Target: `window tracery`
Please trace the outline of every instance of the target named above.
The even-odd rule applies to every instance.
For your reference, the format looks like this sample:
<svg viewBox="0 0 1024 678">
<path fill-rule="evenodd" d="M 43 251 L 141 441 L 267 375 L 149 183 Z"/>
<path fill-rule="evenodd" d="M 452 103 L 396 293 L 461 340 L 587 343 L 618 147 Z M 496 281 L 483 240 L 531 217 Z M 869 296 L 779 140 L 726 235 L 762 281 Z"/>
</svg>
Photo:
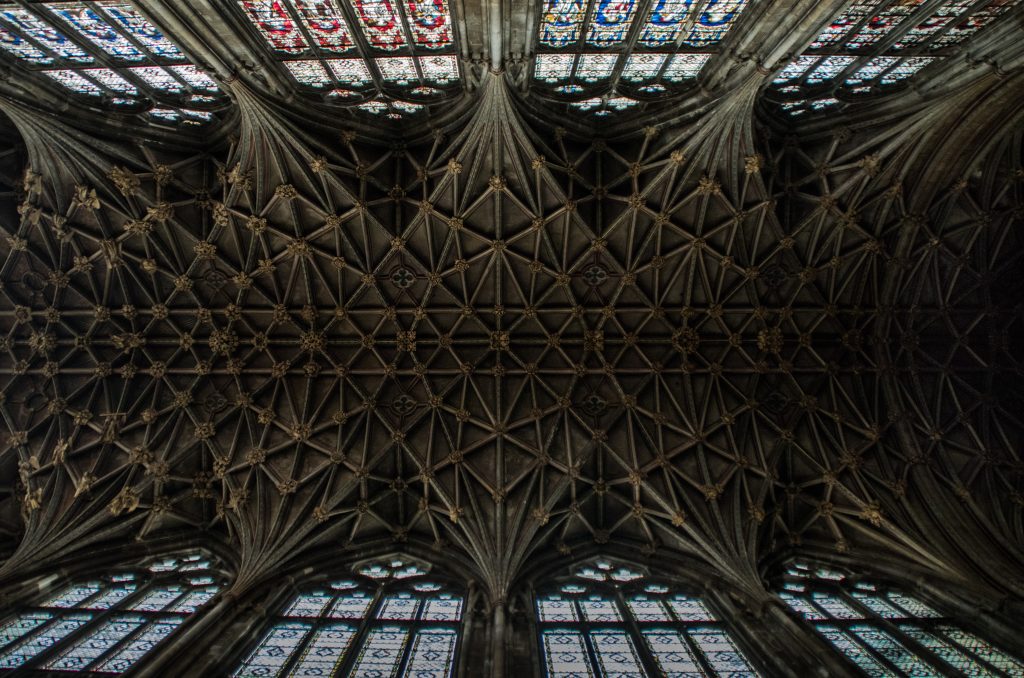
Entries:
<svg viewBox="0 0 1024 678">
<path fill-rule="evenodd" d="M 801 115 L 809 111 L 835 108 L 860 96 L 884 91 L 911 78 L 926 67 L 944 61 L 957 46 L 1019 4 L 1019 0 L 992 0 L 980 3 L 972 0 L 946 0 L 937 5 L 923 0 L 859 0 L 849 5 L 824 28 L 803 54 L 795 58 L 778 73 L 773 83 L 783 109 L 794 115 Z"/>
<path fill-rule="evenodd" d="M 441 678 L 451 675 L 455 664 L 464 600 L 460 592 L 429 573 L 428 566 L 403 558 L 394 558 L 359 565 L 350 577 L 331 580 L 304 590 L 293 599 L 234 673 L 235 678 L 292 675 L 397 676 L 429 676 Z"/>
<path fill-rule="evenodd" d="M 50 2 L 26 5 L 0 1 L 0 47 L 28 68 L 39 71 L 66 89 L 115 110 L 144 111 L 150 121 L 199 125 L 212 120 L 216 110 L 228 102 L 214 80 L 193 64 L 179 48 L 132 5 L 124 0 L 73 1 L 55 0 Z"/>
<path fill-rule="evenodd" d="M 913 596 L 880 584 L 864 580 L 855 580 L 843 572 L 798 562 L 792 565 L 784 575 L 780 597 L 834 647 L 869 676 L 943 675 L 952 670 L 975 676 L 1024 676 L 1024 663 L 962 628 L 951 618 Z"/>
<path fill-rule="evenodd" d="M 532 73 L 534 83 L 579 111 L 590 111 L 599 116 L 626 109 L 695 79 L 719 43 L 734 25 L 748 3 L 743 0 L 656 0 L 648 4 L 625 0 L 545 0 L 537 38 L 538 42 Z"/>
<path fill-rule="evenodd" d="M 422 110 L 426 105 L 458 90 L 460 78 L 451 14 L 446 0 L 351 0 L 237 0 L 239 6 L 292 78 L 303 88 L 319 94 L 327 101 L 356 104 L 354 108 L 395 118 Z"/>
<path fill-rule="evenodd" d="M 641 678 L 648 675 L 703 676 L 758 675 L 733 641 L 725 627 L 705 603 L 670 586 L 650 579 L 640 572 L 604 559 L 599 559 L 576 570 L 573 577 L 552 590 L 540 593 L 536 600 L 536 615 L 542 659 L 547 678 L 566 678 L 578 676 L 616 676 Z"/>
<path fill-rule="evenodd" d="M 102 673 L 123 673 L 171 634 L 189 617 L 212 599 L 224 582 L 211 567 L 211 561 L 197 554 L 155 560 L 137 569 L 129 569 L 72 584 L 22 612 L 0 622 L 0 670 L 24 668 L 43 671 L 76 671 Z"/>
</svg>

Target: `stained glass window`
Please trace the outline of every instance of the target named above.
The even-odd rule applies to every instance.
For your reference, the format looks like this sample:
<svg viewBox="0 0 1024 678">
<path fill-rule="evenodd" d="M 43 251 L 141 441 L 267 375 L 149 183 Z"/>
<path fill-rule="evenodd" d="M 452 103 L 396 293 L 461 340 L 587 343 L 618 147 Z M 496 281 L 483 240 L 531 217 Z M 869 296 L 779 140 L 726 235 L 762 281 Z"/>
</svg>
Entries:
<svg viewBox="0 0 1024 678">
<path fill-rule="evenodd" d="M 638 105 L 645 96 L 663 93 L 669 88 L 695 79 L 721 41 L 733 26 L 748 3 L 744 0 L 654 0 L 650 5 L 628 0 L 544 0 L 532 75 L 535 81 L 550 86 L 554 93 L 572 95 L 589 90 L 594 94 L 605 94 L 569 104 L 575 109 L 604 115 Z"/>
<path fill-rule="evenodd" d="M 1024 676 L 1024 663 L 964 629 L 931 605 L 915 597 L 885 586 L 856 579 L 841 571 L 796 562 L 783 575 L 780 597 L 830 643 L 866 674 L 873 676 L 925 675 L 944 675 L 953 669 L 969 676 Z"/>
<path fill-rule="evenodd" d="M 536 608 L 544 670 L 549 678 L 574 678 L 604 676 L 632 676 L 664 675 L 680 677 L 758 675 L 719 621 L 702 601 L 666 585 L 651 582 L 645 575 L 629 567 L 599 559 L 575 570 L 572 577 L 537 596 Z"/>
<path fill-rule="evenodd" d="M 839 92 L 855 95 L 884 91 L 912 77 L 929 64 L 949 58 L 953 54 L 950 50 L 1018 4 L 1021 0 L 948 0 L 938 3 L 921 0 L 858 0 L 851 3 L 821 30 L 806 52 L 783 67 L 774 80 L 782 108 L 794 115 L 841 106 L 845 99 L 834 96 Z"/>
<path fill-rule="evenodd" d="M 449 586 L 428 574 L 428 567 L 400 558 L 359 564 L 350 579 L 327 581 L 304 590 L 294 597 L 233 674 L 237 678 L 294 675 L 395 676 L 445 678 L 453 674 L 464 598 Z"/>
<path fill-rule="evenodd" d="M 136 570 L 121 571 L 69 586 L 48 596 L 31 608 L 0 622 L 0 669 L 12 669 L 120 673 L 127 671 L 188 618 L 215 596 L 222 584 L 219 574 L 208 570 L 210 563 L 197 554 L 152 561 Z"/>
<path fill-rule="evenodd" d="M 161 104 L 147 113 L 149 118 L 169 122 L 198 123 L 212 119 L 210 112 L 181 109 L 179 94 L 201 93 L 200 98 L 192 97 L 189 103 L 208 109 L 226 105 L 227 101 L 212 78 L 188 62 L 186 55 L 131 4 L 123 0 L 76 1 L 52 0 L 23 7 L 0 1 L 0 47 L 17 58 L 28 68 L 42 71 L 48 78 L 74 93 L 90 98 L 92 104 L 120 106 L 141 104 L 146 97 Z"/>
<path fill-rule="evenodd" d="M 451 16 L 447 0 L 354 0 L 346 7 L 338 0 L 236 0 L 246 15 L 298 84 L 321 91 L 328 101 L 365 98 L 348 89 L 375 86 L 380 90 L 399 88 L 411 90 L 457 84 L 459 77 Z M 386 94 L 381 101 L 362 101 L 355 104 L 356 108 L 372 113 L 388 112 L 394 116 L 419 110 L 420 105 L 395 100 Z M 371 54 L 356 55 L 356 43 L 361 40 L 370 47 Z"/>
</svg>

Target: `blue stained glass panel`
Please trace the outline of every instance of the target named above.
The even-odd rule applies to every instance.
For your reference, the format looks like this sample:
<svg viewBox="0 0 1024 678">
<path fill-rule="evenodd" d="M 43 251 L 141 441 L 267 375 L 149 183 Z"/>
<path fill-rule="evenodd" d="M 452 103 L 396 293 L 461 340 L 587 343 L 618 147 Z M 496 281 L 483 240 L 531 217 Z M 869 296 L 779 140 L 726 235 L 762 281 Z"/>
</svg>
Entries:
<svg viewBox="0 0 1024 678">
<path fill-rule="evenodd" d="M 418 632 L 414 637 L 409 660 L 405 675 L 411 678 L 448 678 L 451 674 L 454 662 L 457 635 L 456 631 L 441 629 L 431 629 Z"/>
<path fill-rule="evenodd" d="M 102 94 L 103 90 L 94 82 L 82 76 L 78 71 L 72 70 L 56 70 L 52 71 L 43 71 L 44 74 L 55 80 L 66 88 L 76 93 L 92 96 L 97 96 Z"/>
<path fill-rule="evenodd" d="M 701 47 L 719 42 L 730 30 L 745 7 L 745 0 L 710 0 L 686 39 L 686 43 L 694 46 Z"/>
<path fill-rule="evenodd" d="M 631 24 L 636 7 L 636 0 L 597 0 L 590 22 L 587 39 L 587 43 L 599 47 L 607 47 L 620 42 L 624 39 Z"/>
<path fill-rule="evenodd" d="M 831 617 L 839 619 L 863 619 L 864 615 L 854 610 L 843 601 L 836 596 L 830 594 L 818 593 L 812 595 L 813 602 L 825 610 Z"/>
<path fill-rule="evenodd" d="M 601 673 L 606 676 L 612 676 L 624 678 L 646 678 L 646 674 L 643 670 L 635 647 L 631 639 L 624 631 L 614 630 L 596 630 L 589 633 L 595 652 Z"/>
<path fill-rule="evenodd" d="M 873 612 L 883 618 L 889 619 L 904 618 L 905 614 L 878 596 L 859 593 L 853 593 L 854 598 L 867 607 Z"/>
<path fill-rule="evenodd" d="M 99 596 L 92 600 L 88 604 L 81 606 L 87 609 L 107 609 L 117 604 L 136 591 L 136 587 L 133 583 L 124 585 L 112 587 L 107 589 Z"/>
<path fill-rule="evenodd" d="M 663 79 L 667 81 L 676 82 L 683 80 L 695 78 L 711 56 L 707 54 L 681 54 L 674 55 L 671 60 L 663 75 Z"/>
<path fill-rule="evenodd" d="M 584 54 L 580 56 L 575 76 L 577 80 L 588 82 L 595 82 L 606 79 L 610 77 L 619 58 L 617 54 Z M 603 581 L 605 574 L 599 573 Z"/>
<path fill-rule="evenodd" d="M 19 667 L 37 655 L 53 646 L 70 634 L 85 625 L 91 620 L 92 615 L 73 613 L 58 619 L 32 634 L 14 646 L 7 649 L 0 657 L 0 668 L 7 668 L 11 669 Z"/>
<path fill-rule="evenodd" d="M 19 639 L 52 618 L 51 613 L 41 612 L 27 612 L 5 622 L 0 627 L 0 647 L 3 647 Z"/>
<path fill-rule="evenodd" d="M 162 610 L 178 598 L 184 590 L 178 585 L 170 585 L 155 588 L 147 593 L 140 599 L 127 606 L 126 609 L 133 611 L 149 611 L 153 612 Z"/>
<path fill-rule="evenodd" d="M 855 62 L 856 58 L 852 56 L 829 56 L 822 60 L 818 65 L 807 77 L 807 84 L 815 84 L 830 80 L 838 75 L 849 66 Z"/>
<path fill-rule="evenodd" d="M 850 626 L 850 631 L 878 652 L 903 672 L 913 676 L 928 676 L 936 674 L 934 668 L 924 662 L 884 631 L 867 625 Z"/>
<path fill-rule="evenodd" d="M 673 621 L 661 600 L 635 597 L 627 600 L 627 604 L 630 611 L 636 620 L 644 622 Z"/>
<path fill-rule="evenodd" d="M 323 593 L 313 593 L 309 594 L 302 594 L 297 597 L 284 613 L 284 616 L 295 617 L 318 617 L 332 600 L 333 596 Z"/>
<path fill-rule="evenodd" d="M 920 70 L 935 60 L 933 57 L 912 57 L 906 59 L 897 66 L 882 76 L 880 81 L 882 85 L 889 84 L 903 80 L 913 76 Z"/>
<path fill-rule="evenodd" d="M 289 659 L 305 638 L 309 632 L 311 627 L 308 623 L 292 622 L 282 622 L 275 625 L 233 675 L 236 678 L 257 678 L 278 676 Z"/>
<path fill-rule="evenodd" d="M 621 616 L 614 602 L 606 599 L 595 598 L 585 599 L 580 601 L 580 605 L 584 616 L 587 621 L 594 622 L 612 622 L 621 621 Z"/>
<path fill-rule="evenodd" d="M 166 611 L 191 614 L 204 605 L 217 594 L 217 589 L 213 588 L 205 588 L 190 592 L 184 597 L 173 605 Z"/>
<path fill-rule="evenodd" d="M 112 648 L 144 623 L 144 618 L 137 616 L 115 616 L 92 630 L 89 634 L 72 645 L 47 662 L 43 667 L 53 670 L 80 671 L 84 669 L 101 655 Z"/>
<path fill-rule="evenodd" d="M 184 56 L 177 46 L 173 43 L 130 4 L 126 2 L 115 1 L 99 3 L 102 10 L 134 38 L 153 54 L 158 57 L 173 60 L 184 60 Z"/>
<path fill-rule="evenodd" d="M 414 620 L 420 603 L 420 599 L 406 594 L 389 595 L 385 600 L 383 605 L 378 613 L 378 618 L 384 620 Z"/>
<path fill-rule="evenodd" d="M 343 660 L 355 634 L 355 629 L 346 625 L 332 624 L 320 628 L 315 632 L 310 642 L 303 651 L 296 664 L 289 673 L 290 676 L 331 676 L 339 663 Z"/>
<path fill-rule="evenodd" d="M 826 619 L 826 615 L 802 598 L 797 597 L 787 593 L 783 593 L 779 595 L 792 609 L 799 613 L 807 620 L 821 620 Z"/>
<path fill-rule="evenodd" d="M 151 623 L 140 633 L 129 640 L 115 653 L 99 665 L 93 670 L 121 674 L 144 656 L 179 626 L 182 618 L 170 617 Z"/>
<path fill-rule="evenodd" d="M 1013 676 L 1024 676 L 1024 663 L 1021 662 L 994 648 L 988 643 L 974 635 L 955 627 L 946 625 L 937 627 L 939 631 L 954 642 L 986 661 L 996 668 Z"/>
<path fill-rule="evenodd" d="M 547 0 L 541 22 L 540 31 L 540 42 L 551 47 L 561 48 L 570 46 L 577 42 L 579 38 L 585 7 L 583 0 Z"/>
<path fill-rule="evenodd" d="M 26 61 L 36 64 L 45 64 L 52 63 L 53 59 L 44 52 L 36 47 L 27 40 L 0 25 L 0 47 L 18 57 Z"/>
<path fill-rule="evenodd" d="M 652 7 L 648 18 L 639 37 L 639 43 L 649 47 L 659 47 L 673 42 L 684 24 L 693 4 L 693 0 L 655 0 Z"/>
<path fill-rule="evenodd" d="M 165 69 L 158 67 L 134 67 L 126 70 L 142 80 L 151 87 L 162 92 L 169 93 L 178 93 L 183 91 L 184 87 L 180 82 Z"/>
<path fill-rule="evenodd" d="M 645 53 L 638 53 L 630 56 L 622 72 L 621 76 L 624 80 L 631 81 L 640 81 L 654 79 L 659 73 L 667 57 L 665 54 Z"/>
<path fill-rule="evenodd" d="M 116 30 L 103 18 L 82 3 L 46 5 L 46 7 L 62 18 L 77 30 L 83 36 L 112 56 L 129 61 L 139 61 L 145 59 L 146 55 Z"/>
<path fill-rule="evenodd" d="M 461 619 L 463 600 L 460 596 L 451 596 L 444 595 L 433 598 L 428 598 L 425 604 L 424 609 L 421 615 L 421 619 L 435 621 L 457 621 Z"/>
<path fill-rule="evenodd" d="M 397 672 L 409 635 L 408 630 L 400 627 L 378 627 L 371 630 L 365 640 L 351 674 L 351 678 L 393 678 Z"/>
<path fill-rule="evenodd" d="M 892 592 L 888 594 L 889 600 L 895 603 L 900 608 L 910 613 L 910 616 L 921 618 L 939 618 L 941 615 L 933 609 L 910 596 L 900 593 Z"/>
<path fill-rule="evenodd" d="M 646 642 L 661 669 L 668 678 L 702 678 L 704 674 L 682 635 L 677 631 L 669 629 L 655 629 L 642 632 Z"/>
<path fill-rule="evenodd" d="M 67 37 L 30 12 L 20 8 L 13 7 L 0 10 L 0 15 L 26 36 L 36 41 L 59 56 L 78 63 L 92 63 L 93 59 L 87 52 Z"/>
<path fill-rule="evenodd" d="M 558 629 L 544 632 L 542 636 L 542 646 L 548 678 L 593 678 L 594 673 L 589 661 L 583 637 L 578 631 Z"/>
<path fill-rule="evenodd" d="M 708 663 L 718 674 L 727 675 L 738 673 L 744 675 L 756 675 L 752 668 L 726 633 L 721 629 L 709 627 L 699 627 L 687 631 L 690 637 L 694 640 L 703 653 Z"/>
<path fill-rule="evenodd" d="M 681 621 L 715 621 L 715 619 L 708 609 L 701 601 L 683 596 L 676 596 L 668 600 L 668 602 L 672 610 Z"/>
<path fill-rule="evenodd" d="M 537 604 L 540 621 L 545 622 L 559 622 L 578 621 L 575 605 L 571 600 L 550 597 L 538 600 Z"/>
<path fill-rule="evenodd" d="M 866 650 L 858 643 L 853 640 L 846 634 L 835 627 L 823 625 L 817 625 L 817 630 L 835 647 L 852 661 L 871 678 L 889 678 L 895 675 L 880 663 Z"/>
<path fill-rule="evenodd" d="M 210 92 L 214 92 L 219 91 L 217 84 L 211 77 L 193 65 L 172 66 L 171 70 L 188 83 L 189 86 L 195 89 Z"/>
<path fill-rule="evenodd" d="M 333 618 L 346 619 L 360 619 L 364 617 L 368 609 L 371 602 L 370 597 L 358 592 L 351 595 L 339 597 L 332 607 L 329 616 Z"/>
<path fill-rule="evenodd" d="M 41 604 L 42 607 L 67 608 L 71 608 L 79 606 L 86 599 L 99 592 L 101 587 L 98 583 L 90 582 L 91 583 L 70 586 Z"/>
<path fill-rule="evenodd" d="M 994 676 L 994 674 L 947 640 L 926 632 L 922 629 L 913 625 L 905 624 L 899 626 L 901 631 L 930 650 L 937 656 L 950 665 L 969 676 Z"/>
</svg>

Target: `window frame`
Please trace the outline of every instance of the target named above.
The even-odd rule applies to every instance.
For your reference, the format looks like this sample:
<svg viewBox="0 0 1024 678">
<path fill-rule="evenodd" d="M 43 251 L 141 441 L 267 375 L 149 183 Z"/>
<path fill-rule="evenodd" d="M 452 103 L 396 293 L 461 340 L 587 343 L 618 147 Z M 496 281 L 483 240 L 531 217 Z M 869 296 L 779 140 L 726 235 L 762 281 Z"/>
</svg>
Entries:
<svg viewBox="0 0 1024 678">
<path fill-rule="evenodd" d="M 401 554 L 362 560 L 291 584 L 275 596 L 276 608 L 259 626 L 253 640 L 232 654 L 232 661 L 224 667 L 230 676 L 245 675 L 241 672 L 277 626 L 283 623 L 300 623 L 308 626 L 302 639 L 290 653 L 275 675 L 284 676 L 298 664 L 320 629 L 333 625 L 345 625 L 355 628 L 342 660 L 334 666 L 331 675 L 348 676 L 355 666 L 372 631 L 379 628 L 402 627 L 407 633 L 395 675 L 403 676 L 412 658 L 416 636 L 420 631 L 433 629 L 452 630 L 456 633 L 449 675 L 457 676 L 461 664 L 468 619 L 469 591 L 465 583 L 440 572 L 426 561 Z M 352 581 L 357 585 L 347 589 L 333 589 L 333 600 L 325 604 L 316 617 L 287 616 L 288 609 L 303 596 L 321 591 L 332 592 L 331 582 Z M 456 621 L 421 619 L 431 595 L 440 593 L 450 594 L 461 598 L 460 618 Z M 370 602 L 359 619 L 332 618 L 327 614 L 337 599 L 352 591 L 367 592 Z M 405 593 L 420 597 L 413 619 L 379 619 L 378 615 L 390 595 Z M 361 573 L 360 569 L 396 559 L 420 568 L 423 573 L 403 578 L 393 576 L 375 578 Z M 435 584 L 441 587 L 433 591 L 419 591 L 414 588 L 417 584 Z"/>
<path fill-rule="evenodd" d="M 649 569 L 621 559 L 601 556 L 576 563 L 563 573 L 540 586 L 533 586 L 530 592 L 532 639 L 536 651 L 538 675 L 548 678 L 547 659 L 544 643 L 545 632 L 562 629 L 581 634 L 587 658 L 596 675 L 601 675 L 601 663 L 590 636 L 593 630 L 610 629 L 623 630 L 632 644 L 641 667 L 650 675 L 662 675 L 662 670 L 644 634 L 644 630 L 667 629 L 678 632 L 697 667 L 707 676 L 723 675 L 715 670 L 700 646 L 689 634 L 690 629 L 711 628 L 724 634 L 754 675 L 767 675 L 754 649 L 735 626 L 728 621 L 713 593 L 680 578 L 650 573 Z M 628 605 L 628 598 L 637 594 L 668 599 L 674 596 L 681 596 L 696 602 L 708 613 L 709 620 L 683 620 L 669 604 L 662 605 L 671 621 L 641 621 Z M 577 621 L 541 621 L 539 604 L 542 598 L 555 594 L 565 597 L 572 596 Z M 586 618 L 579 600 L 595 594 L 613 602 L 621 619 L 617 621 L 591 621 Z M 624 568 L 641 576 L 629 581 L 598 581 L 580 576 L 580 568 L 604 561 L 616 568 Z M 570 595 L 562 590 L 567 586 L 581 586 L 587 589 Z M 666 589 L 659 592 L 650 592 L 651 587 Z"/>
<path fill-rule="evenodd" d="M 350 34 L 351 44 L 343 53 L 324 50 L 308 30 L 292 0 L 282 0 L 282 6 L 306 43 L 302 51 L 286 52 L 271 46 L 239 0 L 225 0 L 237 28 L 252 38 L 254 46 L 274 63 L 283 79 L 304 95 L 316 96 L 325 102 L 356 110 L 362 105 L 380 103 L 385 107 L 376 111 L 366 108 L 361 109 L 376 120 L 376 114 L 388 110 L 390 117 L 401 117 L 402 113 L 417 113 L 423 109 L 410 110 L 401 104 L 425 107 L 448 101 L 465 90 L 466 72 L 458 51 L 463 39 L 455 1 L 446 0 L 451 39 L 448 45 L 435 49 L 426 48 L 416 42 L 410 24 L 407 2 L 393 2 L 394 9 L 402 25 L 403 44 L 395 50 L 387 50 L 371 45 L 351 3 L 343 0 L 332 0 Z M 416 79 L 404 85 L 387 80 L 377 59 L 410 58 L 416 73 Z M 437 56 L 449 57 L 455 61 L 455 77 L 448 83 L 427 80 L 420 60 Z M 350 59 L 361 61 L 369 76 L 368 82 L 357 86 L 343 82 L 331 67 L 329 62 Z M 325 88 L 302 83 L 287 66 L 288 62 L 312 63 L 319 67 L 331 83 Z M 336 92 L 350 92 L 353 96 L 343 98 L 336 96 Z M 416 89 L 428 89 L 434 91 L 419 95 Z"/>
<path fill-rule="evenodd" d="M 849 4 L 819 28 L 811 42 L 777 71 L 767 92 L 771 100 L 794 116 L 904 89 L 922 72 L 936 70 L 974 38 L 1017 13 L 1024 13 L 1024 2 L 1006 7 L 983 25 L 955 42 L 935 47 L 956 27 L 986 12 L 997 0 L 976 0 L 926 37 L 906 47 L 896 46 L 915 29 L 937 13 L 946 2 L 925 0 L 879 37 L 860 49 L 847 46 L 876 17 L 899 6 L 901 0 L 879 0 L 873 9 L 851 23 L 827 45 L 815 47 L 827 28 L 839 22 L 856 3 Z M 825 79 L 812 79 L 812 75 L 830 59 L 851 59 Z M 871 76 L 848 82 L 874 61 L 889 58 L 894 59 Z M 789 67 L 802 58 L 810 63 L 797 74 L 787 78 L 781 77 Z M 911 72 L 896 79 L 891 77 L 910 65 Z M 931 59 L 915 68 L 910 64 L 920 59 Z"/>
<path fill-rule="evenodd" d="M 551 0 L 540 2 L 539 14 L 530 38 L 531 56 L 526 75 L 531 91 L 546 100 L 573 106 L 577 112 L 601 115 L 611 110 L 643 111 L 647 104 L 656 103 L 682 91 L 689 90 L 700 80 L 701 74 L 723 51 L 722 45 L 752 11 L 756 0 L 743 0 L 723 34 L 700 45 L 689 44 L 691 32 L 702 16 L 720 0 L 695 0 L 673 39 L 656 46 L 648 46 L 641 43 L 642 34 L 660 0 L 637 0 L 629 27 L 621 40 L 604 46 L 589 44 L 588 38 L 595 11 L 601 0 L 582 0 L 584 8 L 577 38 L 574 42 L 559 47 L 542 42 L 543 18 Z M 564 55 L 572 58 L 568 78 L 553 83 L 538 77 L 538 57 Z M 578 80 L 577 75 L 585 56 L 616 55 L 611 73 L 594 81 Z M 633 56 L 666 55 L 653 77 L 629 81 L 623 75 Z M 684 76 L 671 80 L 664 79 L 672 69 L 674 59 L 689 56 L 706 57 L 692 76 Z M 629 106 L 622 106 L 623 98 L 635 102 Z M 593 103 L 595 99 L 603 100 L 601 104 Z M 563 88 L 579 88 L 570 92 Z M 582 109 L 580 105 L 593 104 Z"/>
<path fill-rule="evenodd" d="M 173 637 L 211 607 L 226 588 L 230 578 L 218 566 L 216 557 L 204 550 L 189 550 L 140 559 L 136 564 L 112 566 L 107 572 L 91 575 L 86 572 L 62 578 L 30 598 L 0 619 L 0 624 L 5 625 L 29 614 L 48 614 L 50 618 L 18 637 L 0 646 L 0 657 L 6 655 L 65 619 L 75 615 L 89 615 L 82 625 L 30 657 L 20 665 L 1 669 L 16 674 L 46 672 L 76 673 L 90 675 L 111 675 L 94 669 L 115 657 L 162 620 L 178 618 L 177 624 L 124 670 L 132 671 L 149 660 Z M 145 620 L 94 658 L 76 669 L 47 668 L 46 664 L 72 649 L 111 622 L 124 617 L 139 617 Z M 162 587 L 176 585 L 184 590 L 158 610 L 135 610 L 131 608 Z M 99 589 L 70 606 L 45 605 L 76 587 L 88 587 L 99 583 Z M 175 611 L 170 609 L 186 602 L 195 590 L 214 588 L 213 595 L 192 610 Z M 134 590 L 105 607 L 90 607 L 118 586 L 130 582 L 135 584 Z M 180 564 L 175 569 L 151 569 L 169 561 L 176 561 Z M 190 579 L 211 579 L 208 583 L 192 583 Z M 194 562 L 206 564 L 197 568 L 188 564 Z"/>
<path fill-rule="evenodd" d="M 201 125 L 214 120 L 213 114 L 227 108 L 231 102 L 215 80 L 212 88 L 194 85 L 176 69 L 185 68 L 195 69 L 202 78 L 213 80 L 168 33 L 151 21 L 132 0 L 122 0 L 179 51 L 180 59 L 156 53 L 102 8 L 105 2 L 94 0 L 52 0 L 30 3 L 23 0 L 1 0 L 0 11 L 15 10 L 26 12 L 69 42 L 86 55 L 88 61 L 79 61 L 59 54 L 14 23 L 0 16 L 0 28 L 30 45 L 49 59 L 47 63 L 37 63 L 17 55 L 6 49 L 1 50 L 0 59 L 32 72 L 48 76 L 40 81 L 64 95 L 69 94 L 84 102 L 99 106 L 105 110 L 127 114 L 148 113 L 152 124 Z M 57 12 L 64 6 L 83 7 L 91 12 L 139 54 L 139 58 L 131 59 L 111 54 L 79 31 L 78 27 Z M 137 74 L 136 68 L 158 68 L 180 87 L 174 91 L 164 90 Z M 96 94 L 72 89 L 57 78 L 47 73 L 70 72 L 96 89 Z M 107 70 L 135 89 L 135 93 L 119 91 L 90 71 Z M 176 114 L 179 119 L 171 121 L 167 114 Z"/>
<path fill-rule="evenodd" d="M 944 675 L 963 675 L 963 672 L 901 627 L 909 626 L 945 641 L 957 651 L 996 676 L 1009 675 L 985 659 L 947 637 L 943 628 L 949 628 L 973 635 L 996 651 L 1024 666 L 1024 657 L 1016 656 L 989 639 L 947 609 L 948 605 L 927 594 L 883 576 L 854 573 L 848 568 L 808 559 L 789 560 L 775 578 L 772 587 L 787 613 L 858 673 L 866 672 L 854 658 L 827 637 L 820 627 L 831 627 L 838 631 L 862 653 L 867 654 L 874 663 L 897 676 L 907 674 L 895 662 L 850 629 L 865 627 L 883 632 L 932 670 Z M 814 593 L 836 599 L 860 617 L 855 618 L 840 618 L 815 601 Z M 883 603 L 907 616 L 887 618 L 857 597 L 855 593 L 881 598 Z M 891 593 L 925 606 L 937 616 L 916 615 L 901 603 L 890 598 Z M 788 602 L 788 596 L 801 601 L 819 615 L 821 619 L 810 619 Z M 806 572 L 807 576 L 798 575 L 793 572 Z"/>
</svg>

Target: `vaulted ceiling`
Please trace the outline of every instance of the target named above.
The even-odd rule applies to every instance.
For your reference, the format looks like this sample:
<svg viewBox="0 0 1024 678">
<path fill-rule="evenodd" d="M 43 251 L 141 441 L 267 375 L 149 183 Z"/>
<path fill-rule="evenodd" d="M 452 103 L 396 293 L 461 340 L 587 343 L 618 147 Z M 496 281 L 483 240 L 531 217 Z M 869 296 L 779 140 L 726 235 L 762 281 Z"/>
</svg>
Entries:
<svg viewBox="0 0 1024 678">
<path fill-rule="evenodd" d="M 611 78 L 560 90 L 537 78 L 535 55 L 558 51 L 538 39 L 542 10 L 534 3 L 452 2 L 453 35 L 442 51 L 457 61 L 459 80 L 443 87 L 395 83 L 367 56 L 369 82 L 350 97 L 303 85 L 233 5 L 153 0 L 143 11 L 217 87 L 204 103 L 153 91 L 127 103 L 69 96 L 34 66 L 6 58 L 0 105 L 8 124 L 0 160 L 3 293 L 0 303 L 3 524 L 10 555 L 0 575 L 14 578 L 101 541 L 185 534 L 218 540 L 237 557 L 237 589 L 268 577 L 304 552 L 387 542 L 434 546 L 468 563 L 494 596 L 504 596 L 531 556 L 593 545 L 686 554 L 713 564 L 739 585 L 756 586 L 763 563 L 793 547 L 849 554 L 880 553 L 1020 595 L 1024 537 L 1021 399 L 1024 56 L 1024 7 L 1011 2 L 966 4 L 993 17 L 952 47 L 938 39 L 922 72 L 891 89 L 853 76 L 886 53 L 855 45 L 842 66 L 852 86 L 832 77 L 794 86 L 814 40 L 837 21 L 866 3 L 752 1 L 721 41 L 709 45 L 700 76 L 649 92 L 629 89 L 622 69 L 643 38 L 636 27 L 605 52 L 622 61 Z M 882 3 L 929 16 L 955 3 Z"/>
</svg>

